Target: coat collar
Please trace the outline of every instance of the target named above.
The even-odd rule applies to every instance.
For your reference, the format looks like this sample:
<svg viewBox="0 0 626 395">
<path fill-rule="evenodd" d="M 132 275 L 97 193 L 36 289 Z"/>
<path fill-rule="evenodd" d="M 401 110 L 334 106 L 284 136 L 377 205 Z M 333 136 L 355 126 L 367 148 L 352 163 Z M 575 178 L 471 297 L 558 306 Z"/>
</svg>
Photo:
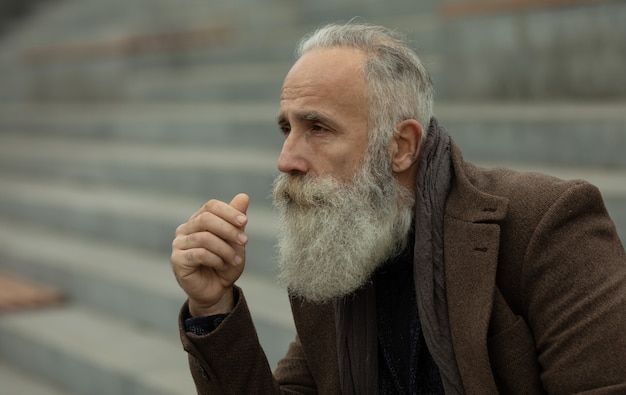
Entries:
<svg viewBox="0 0 626 395">
<path fill-rule="evenodd" d="M 488 355 L 487 339 L 495 289 L 496 273 L 499 252 L 500 228 L 498 222 L 504 220 L 508 207 L 508 199 L 488 194 L 480 190 L 481 186 L 488 185 L 489 180 L 484 178 L 475 166 L 465 163 L 460 151 L 452 141 L 451 146 L 452 161 L 455 173 L 454 182 L 446 203 L 446 213 L 444 221 L 444 251 L 446 291 L 452 340 L 457 363 L 466 393 L 498 394 Z"/>
<path fill-rule="evenodd" d="M 495 222 L 504 219 L 508 209 L 508 199 L 486 193 L 480 190 L 478 185 L 489 184 L 488 180 L 481 176 L 480 170 L 476 167 L 464 161 L 461 152 L 454 142 L 455 141 L 451 141 L 451 154 L 455 176 L 455 181 L 446 203 L 446 215 L 450 216 L 462 221 L 474 223 L 487 222 Z"/>
</svg>

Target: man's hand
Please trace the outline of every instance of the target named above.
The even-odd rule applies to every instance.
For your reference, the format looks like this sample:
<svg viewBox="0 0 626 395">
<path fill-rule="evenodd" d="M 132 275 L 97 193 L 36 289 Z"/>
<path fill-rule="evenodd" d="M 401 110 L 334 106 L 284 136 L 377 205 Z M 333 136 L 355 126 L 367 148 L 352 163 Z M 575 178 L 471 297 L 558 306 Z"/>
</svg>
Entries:
<svg viewBox="0 0 626 395">
<path fill-rule="evenodd" d="M 233 284 L 243 272 L 245 261 L 245 249 L 248 239 L 244 231 L 247 220 L 246 213 L 250 198 L 244 194 L 237 194 L 229 204 L 216 200 L 212 200 L 203 205 L 188 221 L 177 228 L 175 238 L 172 244 L 171 264 L 178 282 L 189 297 L 189 307 L 191 315 L 197 317 L 230 312 L 234 307 Z"/>
</svg>

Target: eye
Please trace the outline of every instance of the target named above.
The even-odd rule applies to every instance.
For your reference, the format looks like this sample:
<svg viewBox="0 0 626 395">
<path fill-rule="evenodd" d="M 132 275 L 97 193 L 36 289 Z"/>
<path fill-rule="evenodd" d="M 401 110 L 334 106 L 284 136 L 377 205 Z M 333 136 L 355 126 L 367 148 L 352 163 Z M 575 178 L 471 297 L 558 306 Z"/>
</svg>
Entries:
<svg viewBox="0 0 626 395">
<path fill-rule="evenodd" d="M 281 132 L 284 136 L 286 136 L 290 133 L 291 129 L 289 125 L 279 125 L 279 128 Z"/>
<path fill-rule="evenodd" d="M 311 128 L 312 131 L 316 133 L 324 133 L 329 131 L 330 130 L 323 125 L 321 124 L 313 124 L 313 125 Z"/>
</svg>

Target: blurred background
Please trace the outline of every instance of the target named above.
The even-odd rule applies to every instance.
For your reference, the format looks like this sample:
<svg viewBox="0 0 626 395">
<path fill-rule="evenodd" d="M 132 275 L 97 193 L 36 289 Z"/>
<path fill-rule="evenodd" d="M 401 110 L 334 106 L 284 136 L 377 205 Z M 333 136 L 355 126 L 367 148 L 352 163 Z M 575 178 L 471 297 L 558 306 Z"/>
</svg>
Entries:
<svg viewBox="0 0 626 395">
<path fill-rule="evenodd" d="M 293 61 L 293 48 L 303 35 L 323 23 L 349 20 L 354 16 L 404 32 L 432 74 L 437 92 L 435 113 L 461 147 L 467 159 L 486 166 L 503 166 L 589 180 L 600 188 L 622 239 L 626 240 L 626 26 L 626 1 L 604 0 L 392 0 L 388 1 L 188 0 L 3 0 L 0 6 L 0 394 L 192 394 L 194 390 L 176 328 L 178 310 L 185 299 L 170 270 L 169 255 L 175 229 L 209 198 L 229 200 L 239 191 L 250 193 L 248 265 L 241 280 L 271 366 L 283 355 L 294 334 L 287 298 L 274 283 L 274 229 L 269 192 L 282 139 L 275 124 L 281 82 Z"/>
</svg>

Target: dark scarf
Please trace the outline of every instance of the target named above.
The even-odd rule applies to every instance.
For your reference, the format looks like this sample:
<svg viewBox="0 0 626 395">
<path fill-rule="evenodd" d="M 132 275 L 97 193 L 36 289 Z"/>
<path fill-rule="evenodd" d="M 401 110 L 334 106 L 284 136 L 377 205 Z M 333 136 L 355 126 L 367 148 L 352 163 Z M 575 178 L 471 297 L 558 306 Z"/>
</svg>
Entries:
<svg viewBox="0 0 626 395">
<path fill-rule="evenodd" d="M 402 394 L 425 395 L 440 395 L 444 393 L 439 371 L 427 348 L 419 321 L 413 272 L 414 253 L 413 246 L 414 234 L 410 232 L 411 241 L 403 253 L 377 269 L 373 277 L 377 304 L 378 352 L 379 356 L 378 375 L 378 387 L 380 395 L 397 395 Z"/>
<path fill-rule="evenodd" d="M 447 303 L 445 289 L 443 250 L 443 218 L 446 199 L 451 185 L 453 174 L 450 156 L 450 137 L 444 129 L 440 128 L 436 119 L 432 118 L 420 155 L 418 173 L 416 181 L 414 268 L 414 278 L 419 316 L 425 341 L 431 354 L 439 369 L 446 393 L 453 394 L 464 394 L 462 384 L 454 356 L 447 313 Z M 374 287 L 371 281 L 353 294 L 336 301 L 335 309 L 339 373 L 343 394 L 376 394 L 378 389 L 378 364 L 376 302 Z"/>
</svg>

